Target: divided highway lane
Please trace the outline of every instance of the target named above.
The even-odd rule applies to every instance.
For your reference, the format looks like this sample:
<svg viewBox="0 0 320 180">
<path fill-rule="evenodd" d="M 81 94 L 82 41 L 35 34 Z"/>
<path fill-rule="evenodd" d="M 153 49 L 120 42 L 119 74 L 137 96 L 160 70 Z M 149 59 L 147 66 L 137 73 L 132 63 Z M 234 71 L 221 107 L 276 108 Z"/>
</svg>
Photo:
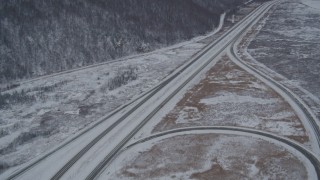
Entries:
<svg viewBox="0 0 320 180">
<path fill-rule="evenodd" d="M 118 110 L 106 117 L 94 127 L 89 130 L 85 131 L 78 137 L 74 138 L 50 154 L 34 162 L 13 174 L 7 179 L 56 179 L 83 178 L 92 171 L 97 164 L 109 154 L 115 153 L 122 148 L 125 143 L 135 134 L 135 131 L 139 130 L 147 121 L 151 119 L 152 115 L 160 108 L 183 87 L 208 65 L 219 53 L 223 51 L 238 34 L 244 30 L 261 14 L 271 7 L 274 2 L 268 2 L 255 10 L 248 16 L 232 28 L 219 39 L 210 44 L 185 65 L 178 69 L 160 84 L 133 102 Z"/>
</svg>

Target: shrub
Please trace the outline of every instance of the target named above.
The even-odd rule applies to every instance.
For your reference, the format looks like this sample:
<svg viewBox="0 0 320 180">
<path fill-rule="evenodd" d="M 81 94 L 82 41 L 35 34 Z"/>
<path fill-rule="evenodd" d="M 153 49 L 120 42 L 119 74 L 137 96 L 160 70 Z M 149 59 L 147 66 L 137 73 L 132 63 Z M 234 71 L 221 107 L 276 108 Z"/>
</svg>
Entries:
<svg viewBox="0 0 320 180">
<path fill-rule="evenodd" d="M 29 95 L 23 90 L 19 92 L 18 91 L 14 91 L 12 94 L 8 93 L 2 94 L 1 92 L 0 95 L 0 109 L 7 107 L 13 104 L 21 104 L 34 102 L 36 100 L 35 96 L 31 95 Z"/>
<path fill-rule="evenodd" d="M 42 86 L 36 87 L 31 90 L 32 91 L 47 92 L 51 92 L 55 90 L 57 88 L 67 84 L 69 81 L 62 81 L 57 83 L 56 83 L 52 85 Z"/>
<path fill-rule="evenodd" d="M 10 167 L 9 164 L 3 161 L 0 161 L 0 174 Z"/>
<path fill-rule="evenodd" d="M 131 67 L 133 66 L 128 66 L 128 67 L 121 69 L 118 70 L 116 74 L 116 76 L 109 80 L 108 85 L 107 85 L 109 90 L 113 90 L 127 84 L 131 81 L 136 80 L 138 76 L 136 72 L 137 68 Z"/>
</svg>

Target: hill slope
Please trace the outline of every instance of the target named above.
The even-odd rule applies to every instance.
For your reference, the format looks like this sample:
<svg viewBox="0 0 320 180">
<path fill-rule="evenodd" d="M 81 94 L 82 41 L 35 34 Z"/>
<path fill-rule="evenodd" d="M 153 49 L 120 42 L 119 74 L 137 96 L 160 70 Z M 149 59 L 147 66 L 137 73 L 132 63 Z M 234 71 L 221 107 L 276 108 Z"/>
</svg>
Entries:
<svg viewBox="0 0 320 180">
<path fill-rule="evenodd" d="M 74 1 L 66 0 L 49 1 L 45 0 L 16 0 L 12 1 L 0 0 L 0 84 L 15 79 L 28 78 L 88 65 L 98 62 L 106 61 L 128 55 L 151 50 L 199 35 L 211 30 L 218 24 L 219 16 L 223 11 L 234 7 L 245 0 L 242 0 L 144 0 L 78 0 Z"/>
</svg>

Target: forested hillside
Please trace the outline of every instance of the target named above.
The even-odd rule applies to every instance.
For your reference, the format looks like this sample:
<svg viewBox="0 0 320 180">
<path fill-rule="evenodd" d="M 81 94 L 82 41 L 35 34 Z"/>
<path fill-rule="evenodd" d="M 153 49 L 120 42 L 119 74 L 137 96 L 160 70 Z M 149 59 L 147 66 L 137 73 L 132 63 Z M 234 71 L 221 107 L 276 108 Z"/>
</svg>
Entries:
<svg viewBox="0 0 320 180">
<path fill-rule="evenodd" d="M 124 56 L 148 51 L 178 42 L 212 30 L 218 23 L 220 14 L 227 9 L 233 8 L 245 0 L 9 0 L 0 0 L 0 83 L 4 83 L 15 79 L 28 78 L 92 64 L 110 60 Z"/>
</svg>

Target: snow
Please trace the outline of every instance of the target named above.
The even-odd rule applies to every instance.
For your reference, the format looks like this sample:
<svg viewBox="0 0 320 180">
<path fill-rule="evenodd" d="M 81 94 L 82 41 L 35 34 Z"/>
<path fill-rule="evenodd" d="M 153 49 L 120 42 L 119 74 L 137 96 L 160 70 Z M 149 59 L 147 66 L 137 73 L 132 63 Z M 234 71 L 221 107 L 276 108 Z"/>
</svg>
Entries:
<svg viewBox="0 0 320 180">
<path fill-rule="evenodd" d="M 180 148 L 179 141 L 173 140 L 172 141 L 168 140 L 171 136 L 162 137 L 136 146 L 122 153 L 117 158 L 100 177 L 102 179 L 110 178 L 115 179 L 131 179 L 126 175 L 134 173 L 131 178 L 135 177 L 136 173 L 139 175 L 146 173 L 153 170 L 160 172 L 163 167 L 170 171 L 170 166 L 164 166 L 171 163 L 175 165 L 184 164 L 185 157 L 183 153 L 177 153 L 170 148 L 173 143 L 173 148 Z M 316 173 L 310 162 L 301 153 L 285 144 L 266 138 L 251 134 L 239 140 L 238 137 L 243 135 L 246 133 L 236 133 L 236 136 L 221 142 L 219 141 L 213 143 L 212 149 L 208 150 L 211 154 L 216 153 L 215 155 L 220 158 L 217 161 L 220 166 L 224 169 L 228 169 L 232 164 L 227 157 L 219 154 L 225 152 L 229 157 L 233 153 L 237 156 L 239 156 L 239 152 L 248 152 L 241 149 L 237 149 L 241 146 L 236 146 L 236 148 L 230 148 L 225 146 L 238 143 L 250 149 L 251 145 L 255 142 L 251 139 L 258 138 L 270 142 L 279 147 L 284 148 L 290 152 L 293 158 L 293 155 L 300 160 L 306 168 L 308 176 L 308 179 L 316 179 Z M 234 101 L 237 103 L 246 103 L 248 102 L 263 105 L 271 103 L 278 103 L 278 99 L 266 99 L 261 98 L 238 95 L 223 94 L 222 96 L 204 99 L 200 102 L 206 101 L 205 103 L 212 105 L 216 105 L 220 103 L 228 103 Z M 174 172 L 174 176 L 168 172 L 164 174 L 158 179 L 181 178 L 189 179 L 191 175 L 197 172 L 204 172 L 211 168 L 209 167 L 210 154 L 204 158 L 200 159 L 202 163 L 201 168 L 191 168 L 183 172 Z M 276 163 L 270 166 L 271 172 L 278 171 L 287 178 L 291 174 L 295 178 L 298 172 L 294 172 L 290 174 L 284 170 L 279 164 L 279 158 L 275 158 Z M 266 125 L 271 129 L 278 128 L 280 132 L 287 133 L 295 133 L 292 128 L 283 122 L 280 122 L 277 127 L 273 127 L 274 123 Z M 190 111 L 197 112 L 197 108 L 186 106 L 178 118 L 180 123 L 187 115 L 185 113 Z M 150 160 L 146 155 L 141 155 L 157 146 L 165 149 L 161 151 L 156 151 L 156 153 Z M 254 176 L 259 170 L 255 164 L 241 164 L 246 166 L 249 170 L 248 174 Z M 271 117 L 274 118 L 278 117 L 285 118 L 293 114 L 290 112 L 284 112 L 276 114 L 272 114 Z M 163 157 L 159 155 L 166 153 L 173 154 L 176 159 L 172 161 L 166 156 Z M 188 146 L 194 146 L 197 141 L 187 140 L 185 144 Z M 169 111 L 167 110 L 176 104 L 169 102 L 169 107 L 167 105 L 165 109 L 159 112 Z M 264 89 L 265 85 L 258 86 L 254 83 L 251 87 L 259 89 Z M 179 136 L 185 138 L 189 133 L 174 134 L 175 137 Z M 276 179 L 272 173 L 271 175 L 264 175 L 264 178 Z M 208 155 L 197 150 L 196 150 L 194 155 Z M 135 137 L 137 138 L 143 136 L 145 136 L 144 131 Z M 254 156 L 251 160 L 255 163 L 258 156 Z M 231 84 L 235 84 L 242 81 L 232 81 Z M 269 86 L 271 86 L 269 82 L 262 81 Z M 285 98 L 292 105 L 292 101 Z M 219 131 L 219 134 L 228 133 Z M 220 147 L 221 151 L 216 152 Z M 301 116 L 301 111 L 297 113 Z M 123 168 L 128 171 L 123 172 Z M 298 107 L 292 107 L 296 110 Z M 195 147 L 199 148 L 202 146 L 197 146 Z M 202 138 L 205 139 L 212 139 L 210 138 Z M 232 141 L 228 144 L 227 141 Z M 207 147 L 210 144 L 206 143 Z M 268 102 L 268 100 L 272 101 L 274 102 Z M 146 165 L 148 162 L 150 166 Z M 300 170 L 304 168 L 297 168 Z M 146 126 L 150 128 L 150 125 Z M 133 164 L 137 162 L 139 164 Z M 289 164 L 290 167 L 293 164 Z M 234 132 L 229 133 L 234 134 Z M 271 160 L 267 158 L 266 160 Z"/>
<path fill-rule="evenodd" d="M 254 162 L 253 164 L 249 165 L 250 169 L 249 167 L 250 172 L 249 170 L 249 176 L 253 178 L 257 176 L 260 170 L 256 165 L 258 157 L 257 156 L 253 156 L 252 159 Z"/>
<path fill-rule="evenodd" d="M 312 8 L 318 9 L 320 12 L 320 1 L 318 0 L 302 0 L 301 2 L 306 5 Z"/>
<path fill-rule="evenodd" d="M 298 167 L 296 162 L 302 163 L 298 166 L 304 166 L 307 173 L 307 179 L 315 179 L 317 176 L 314 168 L 309 160 L 301 153 L 287 144 L 259 135 L 248 133 L 223 130 L 194 130 L 167 134 L 130 147 L 117 156 L 112 163 L 104 171 L 98 178 L 103 179 L 109 178 L 114 179 L 131 179 L 142 178 L 169 179 L 173 177 L 179 179 L 183 178 L 188 179 L 195 173 L 204 172 L 211 168 L 212 165 L 217 164 L 226 172 L 236 172 L 241 170 L 242 174 L 249 178 L 263 178 L 272 177 L 277 180 L 280 177 L 287 177 L 296 178 L 303 175 L 301 173 L 304 168 Z M 262 156 L 264 164 L 268 162 L 273 163 L 266 167 L 269 169 L 268 173 L 257 173 L 263 172 L 265 167 L 261 166 L 261 163 L 258 167 L 256 162 L 261 161 Z M 285 157 L 273 157 L 268 155 L 281 153 L 279 152 L 289 152 Z M 258 147 L 270 148 L 270 150 L 265 149 L 261 151 L 262 155 L 255 149 Z M 281 164 L 286 160 L 279 160 L 283 158 L 290 161 L 290 165 Z M 173 166 L 178 167 L 177 171 L 171 171 L 169 167 Z M 194 158 L 192 156 L 196 156 L 195 160 L 191 164 L 187 161 Z M 248 155 L 246 154 L 251 151 L 255 153 Z M 236 164 L 242 164 L 240 169 Z M 183 164 L 188 164 L 188 167 L 184 167 Z M 188 154 L 188 159 L 183 156 Z M 150 156 L 153 161 L 148 161 Z M 133 176 L 125 172 L 131 172 Z M 198 149 L 201 143 L 202 148 Z M 200 137 L 202 137 L 198 140 L 194 140 Z M 294 167 L 294 170 L 288 170 Z M 158 172 L 160 173 L 153 173 L 153 171 Z M 274 152 L 269 154 L 272 150 Z"/>
<path fill-rule="evenodd" d="M 47 152 L 53 147 L 75 136 L 80 133 L 93 123 L 102 120 L 107 113 L 137 97 L 142 93 L 153 87 L 168 76 L 168 74 L 189 60 L 191 56 L 203 48 L 206 44 L 200 41 L 210 38 L 217 38 L 212 36 L 222 29 L 223 22 L 215 32 L 199 37 L 197 37 L 189 41 L 138 56 L 133 56 L 109 63 L 103 63 L 88 67 L 38 78 L 22 82 L 20 86 L 5 93 L 9 93 L 24 90 L 31 94 L 36 95 L 37 101 L 30 104 L 13 104 L 9 109 L 0 109 L 0 120 L 5 120 L 3 124 L 0 124 L 0 128 L 11 127 L 18 123 L 23 127 L 11 130 L 9 135 L 0 138 L 1 143 L 6 139 L 7 144 L 23 131 L 31 131 L 31 128 L 40 127 L 41 122 L 45 122 L 49 118 L 50 128 L 58 129 L 57 132 L 47 137 L 38 137 L 31 142 L 21 146 L 15 152 L 0 156 L 0 161 L 7 162 L 11 167 L 26 162 Z M 103 124 L 89 135 L 85 135 L 81 141 L 76 141 L 67 146 L 62 153 L 56 153 L 53 157 L 47 158 L 42 167 L 23 177 L 25 179 L 32 179 L 35 174 L 39 174 L 38 178 L 45 179 L 50 176 L 70 158 L 77 152 L 71 149 L 80 149 L 100 132 L 114 122 L 117 117 L 115 117 Z M 109 80 L 116 76 L 118 71 L 132 67 L 136 69 L 138 78 L 114 90 L 110 90 L 107 88 Z M 112 144 L 108 138 L 99 146 L 109 145 L 117 143 L 121 136 L 117 136 L 110 133 L 112 137 Z M 54 86 L 53 91 L 45 92 L 38 96 L 39 88 Z M 50 162 L 55 159 L 64 159 L 55 164 L 51 169 L 44 173 L 44 169 L 50 167 Z M 17 168 L 12 168 L 2 176 L 5 177 Z M 75 165 L 75 169 L 83 167 Z M 225 15 L 221 15 L 221 19 L 224 19 Z M 103 154 L 96 158 L 103 158 Z M 95 166 L 94 162 L 91 167 Z"/>
<path fill-rule="evenodd" d="M 258 82 L 253 82 L 248 86 L 251 88 L 255 88 L 261 90 L 267 90 L 267 87 L 265 85 L 257 83 Z"/>
<path fill-rule="evenodd" d="M 79 115 L 80 111 L 80 109 L 76 109 L 78 110 L 71 111 L 67 111 L 63 112 L 66 114 L 73 115 Z"/>
<path fill-rule="evenodd" d="M 216 96 L 209 96 L 209 100 L 213 97 L 214 102 L 206 103 L 208 110 L 204 116 L 204 112 L 199 112 L 197 105 L 191 107 L 192 103 L 190 99 L 186 99 L 187 105 L 179 102 L 184 97 L 180 95 L 175 97 L 166 104 L 165 108 L 163 108 L 154 116 L 153 121 L 149 122 L 135 137 L 135 139 L 143 137 L 155 132 L 180 127 L 186 127 L 198 125 L 233 125 L 258 129 L 262 129 L 286 136 L 304 136 L 304 129 L 298 128 L 294 128 L 299 124 L 299 120 L 293 111 L 288 107 L 288 109 L 284 109 L 283 105 L 288 106 L 279 95 L 280 98 L 270 98 L 270 89 L 266 84 L 250 79 L 237 80 L 240 79 L 237 77 L 245 77 L 243 71 L 239 70 L 229 71 L 226 75 L 210 77 L 208 81 L 215 85 L 207 89 L 212 88 L 212 92 L 216 91 L 214 86 L 221 84 L 225 86 L 231 86 L 230 90 L 233 91 L 232 86 L 239 84 L 245 83 L 249 88 L 245 86 L 241 88 L 237 87 L 234 89 L 247 89 L 249 92 L 241 92 L 245 94 L 229 93 L 224 92 Z M 193 86 L 199 83 L 206 76 L 202 76 L 190 84 L 190 88 L 183 89 L 180 94 L 185 94 Z M 196 89 L 188 93 L 194 97 L 200 89 Z M 273 126 L 269 125 L 265 126 L 265 121 L 271 121 L 270 124 L 276 124 Z M 206 101 L 208 98 L 200 99 L 200 103 Z M 225 68 L 229 69 L 228 65 L 223 65 L 221 69 Z M 208 67 L 218 66 L 214 63 Z M 168 121 L 164 121 L 162 120 L 168 116 Z M 285 124 L 285 128 L 281 128 L 281 124 Z M 305 146 L 309 146 L 309 142 L 306 142 Z M 220 68 L 214 71 L 221 72 Z M 178 102 L 180 105 L 175 108 Z M 246 95 L 250 92 L 250 96 Z M 207 92 L 202 93 L 206 94 Z"/>
<path fill-rule="evenodd" d="M 189 113 L 191 113 L 195 114 L 199 113 L 199 112 L 198 108 L 194 107 L 184 107 L 184 108 L 180 114 L 179 115 L 176 121 L 176 123 L 182 123 L 186 121 L 190 121 L 190 122 L 199 120 L 200 119 L 199 115 L 198 117 L 189 118 Z"/>
<path fill-rule="evenodd" d="M 201 101 L 199 102 L 203 103 L 207 105 L 214 105 L 222 103 L 254 103 L 258 104 L 263 105 L 269 104 L 276 103 L 279 101 L 277 98 L 267 99 L 259 98 L 255 98 L 251 96 L 242 96 L 234 94 L 228 93 L 224 93 L 226 94 L 222 94 L 219 96 L 205 99 L 201 99 Z"/>
<path fill-rule="evenodd" d="M 135 98 L 168 77 L 169 73 L 180 68 L 196 52 L 206 45 L 195 39 L 189 42 L 178 45 L 173 49 L 165 49 L 130 59 L 126 61 L 116 62 L 66 74 L 41 79 L 24 84 L 14 90 L 30 89 L 37 87 L 50 86 L 63 81 L 68 82 L 52 92 L 46 93 L 47 99 L 39 104 L 30 106 L 14 105 L 15 110 L 6 111 L 4 117 L 13 117 L 17 114 L 21 117 L 20 111 L 28 112 L 32 115 L 28 119 L 28 124 L 24 118 L 25 129 L 36 127 L 44 119 L 48 120 L 55 114 L 60 120 L 55 119 L 53 126 L 59 125 L 61 131 L 48 139 L 41 137 L 32 143 L 21 147 L 21 151 L 17 151 L 20 157 L 26 156 L 30 159 L 45 152 L 68 137 L 73 137 L 74 133 L 97 121 L 103 120 L 107 113 Z M 146 103 L 117 126 L 107 136 L 103 138 L 72 166 L 62 179 L 83 179 L 120 141 L 150 113 L 173 92 L 192 74 L 217 52 L 219 48 L 213 48 L 203 57 L 183 74 L 169 84 L 155 96 L 149 99 Z M 35 175 L 40 179 L 48 179 L 72 157 L 90 141 L 117 120 L 132 107 L 135 103 L 93 129 L 51 156 L 45 159 L 41 164 L 24 175 L 21 179 L 34 179 Z M 254 103 L 262 105 L 276 103 L 278 99 L 266 99 L 241 95 L 224 94 L 225 97 L 215 97 L 203 100 L 214 105 L 218 102 L 230 102 L 235 99 L 237 103 Z M 114 90 L 107 89 L 109 80 L 115 77 L 121 68 L 127 69 L 130 65 L 137 70 L 138 78 Z M 229 147 L 227 142 L 237 143 L 244 142 L 246 148 L 254 143 L 254 137 L 241 137 L 237 136 L 218 141 L 217 146 L 213 146 L 207 151 L 211 153 L 218 149 L 222 153 L 230 153 L 234 155 L 239 155 L 238 149 L 220 147 Z M 116 161 L 109 167 L 115 171 L 145 151 L 149 150 L 159 141 L 153 141 L 154 144 L 147 143 L 140 146 L 135 151 L 131 152 L 124 157 L 120 156 L 120 161 Z M 198 76 L 181 89 L 179 93 L 172 99 L 180 99 L 190 86 L 198 82 L 210 66 L 204 69 Z M 315 177 L 312 166 L 301 154 L 296 155 L 289 148 L 285 148 L 292 154 L 297 156 L 306 167 L 309 177 Z M 227 170 L 232 164 L 224 157 L 217 162 Z M 163 158 L 161 163 L 157 164 L 156 168 L 164 168 L 171 159 Z M 209 160 L 206 156 L 206 160 L 200 170 L 204 171 L 211 168 Z M 16 154 L 0 157 L 0 160 L 12 160 L 14 164 Z M 257 166 L 249 165 L 249 174 L 254 175 L 257 171 Z M 184 112 L 197 112 L 198 108 L 190 107 L 184 107 Z M 164 109 L 168 111 L 176 104 L 169 102 L 160 112 Z M 252 88 L 263 89 L 265 85 L 252 84 Z M 127 172 L 142 172 L 131 167 Z M 25 152 L 33 148 L 39 150 L 35 153 Z M 182 113 L 179 122 L 183 121 L 187 115 Z M 211 61 L 210 65 L 214 65 L 220 57 L 219 55 L 215 60 Z M 110 178 L 110 173 L 106 172 L 101 177 Z M 188 174 L 182 173 L 178 177 L 188 178 Z M 227 42 L 219 42 L 218 47 L 223 47 Z M 276 146 L 282 148 L 286 146 L 275 142 Z M 190 173 L 200 172 L 195 169 L 190 169 Z M 66 126 L 60 122 L 66 122 L 72 126 Z M 241 81 L 230 81 L 234 84 L 241 83 Z M 138 134 L 132 141 L 142 135 Z M 181 158 L 188 159 L 182 154 Z M 168 179 L 169 175 L 161 178 Z M 196 117 L 191 121 L 197 121 Z M 52 167 L 52 162 L 56 163 Z M 9 119 L 6 123 L 13 120 Z M 284 117 L 281 113 L 279 116 Z"/>
<path fill-rule="evenodd" d="M 247 38 L 245 47 L 250 44 L 249 50 L 245 49 L 242 53 L 242 57 L 248 63 L 284 85 L 289 92 L 294 93 L 294 97 L 304 106 L 320 128 L 319 113 L 320 105 L 318 89 L 319 72 L 317 68 L 318 64 L 318 58 L 319 24 L 319 1 L 305 0 L 298 1 L 286 1 L 286 3 L 280 4 L 278 8 L 274 9 L 275 13 L 267 16 L 264 21 L 254 28 L 254 33 Z M 307 119 L 294 103 L 286 99 L 295 110 L 303 121 L 305 126 L 309 132 L 313 148 L 318 153 L 320 153 L 313 130 Z"/>
<path fill-rule="evenodd" d="M 206 74 L 201 76 L 185 90 L 179 94 L 187 94 L 184 96 L 178 96 L 169 101 L 165 107 L 156 114 L 151 122 L 146 125 L 135 138 L 140 138 L 155 132 L 160 132 L 165 130 L 183 127 L 201 126 L 210 125 L 232 125 L 242 127 L 249 127 L 255 129 L 260 129 L 285 136 L 302 137 L 306 136 L 304 128 L 299 128 L 302 124 L 294 112 L 285 101 L 263 82 L 258 80 L 253 76 L 238 67 L 229 60 L 228 61 L 222 53 L 222 57 L 218 57 L 216 63 L 209 66 Z M 300 142 L 304 144 L 309 147 L 308 140 Z"/>
<path fill-rule="evenodd" d="M 307 6 L 304 4 L 315 3 L 319 4 L 319 1 L 301 0 L 293 2 L 288 2 L 285 4 L 280 4 L 281 8 L 274 10 L 278 13 L 270 16 L 263 25 L 263 31 L 258 34 L 256 38 L 252 43 L 265 41 L 270 43 L 260 45 L 256 48 L 250 46 L 248 51 L 261 63 L 255 63 L 260 66 L 264 64 L 273 70 L 266 68 L 268 74 L 279 77 L 282 81 L 293 89 L 297 89 L 296 93 L 299 92 L 299 96 L 304 98 L 303 99 L 310 104 L 314 103 L 319 104 L 317 100 L 316 100 L 319 95 L 318 86 L 317 87 L 319 77 L 317 69 L 318 55 L 319 30 L 319 10 L 315 9 L 318 5 Z M 279 50 L 278 46 L 290 48 L 290 54 L 283 53 L 284 48 Z M 271 46 L 269 45 L 274 43 L 277 47 Z M 284 14 L 283 16 L 279 16 L 276 14 Z M 316 109 L 318 107 L 312 107 Z"/>
<path fill-rule="evenodd" d="M 274 120 L 279 119 L 283 119 L 292 117 L 294 114 L 293 112 L 278 112 L 280 113 L 275 113 L 271 115 L 272 116 L 267 118 L 270 119 L 276 119 Z"/>
<path fill-rule="evenodd" d="M 24 90 L 31 94 L 36 94 L 38 100 L 30 104 L 14 104 L 9 109 L 0 109 L 0 129 L 9 129 L 9 135 L 0 138 L 0 142 L 10 143 L 23 131 L 30 132 L 32 127 L 39 127 L 41 122 L 48 117 L 54 117 L 51 126 L 59 129 L 59 133 L 46 137 L 40 137 L 32 141 L 33 145 L 22 147 L 17 151 L 0 156 L 0 161 L 5 162 L 12 166 L 26 162 L 40 154 L 43 154 L 53 147 L 64 141 L 66 137 L 72 136 L 77 132 L 113 110 L 117 107 L 133 99 L 143 92 L 154 86 L 167 76 L 172 71 L 187 61 L 195 53 L 202 48 L 206 44 L 191 41 L 185 44 L 194 44 L 192 48 L 187 46 L 168 50 L 176 52 L 173 54 L 160 51 L 153 54 L 145 55 L 128 60 L 124 62 L 116 62 L 57 76 L 49 77 L 26 83 L 15 89 L 5 92 L 8 93 Z M 109 80 L 114 77 L 119 69 L 127 68 L 128 66 L 137 67 L 138 79 L 128 83 L 117 89 L 111 91 L 106 88 Z M 34 88 L 51 86 L 65 81 L 66 83 L 49 92 L 44 92 L 40 96 Z"/>
<path fill-rule="evenodd" d="M 293 99 L 282 90 L 278 87 L 273 84 L 260 75 L 250 69 L 246 66 L 241 63 L 236 59 L 235 58 L 231 58 L 235 63 L 244 69 L 248 72 L 252 74 L 260 80 L 266 84 L 279 94 L 289 103 L 292 108 L 296 113 L 303 124 L 305 129 L 307 130 L 311 143 L 311 147 L 316 153 L 320 154 L 320 150 L 315 136 L 316 136 L 313 130 L 312 126 L 309 121 L 305 114 L 302 110 Z M 306 107 L 308 111 L 312 111 L 304 104 L 304 102 L 292 92 L 288 89 L 286 88 L 288 92 L 294 95 L 300 102 L 302 104 Z M 311 112 L 310 113 L 314 116 L 312 117 L 316 119 L 315 115 Z M 288 128 L 282 128 L 279 130 L 285 130 Z M 231 52 L 229 52 L 230 56 L 231 57 L 232 57 Z M 239 42 L 240 41 L 236 42 L 239 43 Z"/>
<path fill-rule="evenodd" d="M 187 68 L 185 71 L 159 91 L 158 90 L 157 94 L 149 98 L 142 106 L 137 109 L 132 113 L 125 119 L 106 136 L 102 139 L 93 147 L 79 160 L 68 171 L 64 176 L 63 179 L 78 179 L 86 175 L 91 172 L 94 167 L 115 147 L 117 146 L 119 142 L 125 138 L 129 132 L 130 132 L 141 123 L 157 108 L 167 99 L 174 93 L 177 92 L 177 88 L 180 87 L 184 88 L 185 86 L 184 82 L 189 79 L 191 75 L 198 71 L 200 67 L 206 65 L 208 60 L 212 60 L 212 56 L 219 54 L 219 48 L 223 48 L 228 42 L 224 41 L 218 43 L 217 48 L 213 48 L 208 51 L 205 55 L 200 58 L 194 63 L 192 67 Z M 178 72 L 184 66 L 180 66 L 179 68 L 174 71 Z M 115 121 L 117 117 L 115 117 L 110 119 Z M 207 68 L 207 67 L 203 69 L 201 75 Z M 236 29 L 236 31 L 240 31 L 241 29 Z M 214 63 L 214 61 L 210 61 L 210 63 Z M 246 23 L 250 22 L 248 20 Z"/>
</svg>

